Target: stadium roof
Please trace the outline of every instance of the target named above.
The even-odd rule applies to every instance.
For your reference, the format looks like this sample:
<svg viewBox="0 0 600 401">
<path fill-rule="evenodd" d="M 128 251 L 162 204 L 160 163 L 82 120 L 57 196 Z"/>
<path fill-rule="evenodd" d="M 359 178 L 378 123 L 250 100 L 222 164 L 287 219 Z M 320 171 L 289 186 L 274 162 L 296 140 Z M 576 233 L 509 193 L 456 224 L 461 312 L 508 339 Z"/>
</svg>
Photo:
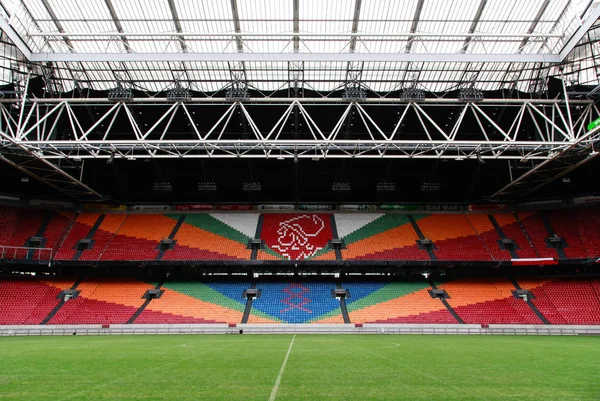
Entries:
<svg viewBox="0 0 600 401">
<path fill-rule="evenodd" d="M 295 82 L 303 88 L 328 92 L 353 82 L 376 92 L 389 92 L 413 85 L 435 92 L 451 90 L 466 84 L 475 84 L 479 89 L 488 90 L 511 87 L 526 91 L 539 90 L 539 81 L 556 72 L 550 67 L 567 59 L 572 69 L 561 73 L 577 73 L 576 83 L 597 84 L 594 52 L 586 50 L 569 59 L 581 38 L 595 46 L 594 25 L 600 13 L 599 1 L 584 0 L 256 0 L 1 0 L 4 19 L 0 18 L 1 28 L 28 61 L 52 65 L 54 78 L 61 81 L 64 90 L 72 89 L 74 82 L 95 89 L 113 88 L 117 81 L 128 82 L 138 89 L 157 92 L 173 86 L 174 81 L 199 92 L 215 92 L 237 81 L 264 92 L 287 88 Z M 10 81 L 6 71 L 13 70 L 17 55 L 4 60 L 4 81 Z"/>
</svg>

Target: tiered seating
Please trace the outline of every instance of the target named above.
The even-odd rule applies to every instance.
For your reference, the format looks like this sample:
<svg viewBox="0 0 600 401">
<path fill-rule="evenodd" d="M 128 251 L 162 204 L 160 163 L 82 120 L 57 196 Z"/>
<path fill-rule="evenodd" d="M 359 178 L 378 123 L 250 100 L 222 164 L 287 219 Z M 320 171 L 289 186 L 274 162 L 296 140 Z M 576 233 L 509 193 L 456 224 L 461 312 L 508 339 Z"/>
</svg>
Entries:
<svg viewBox="0 0 600 401">
<path fill-rule="evenodd" d="M 576 226 L 573 221 L 574 220 L 572 214 L 567 210 L 558 210 L 556 211 L 551 211 L 546 214 L 550 222 L 555 233 L 559 236 L 564 239 L 567 244 L 567 246 L 563 248 L 566 258 L 587 258 L 586 250 Z"/>
<path fill-rule="evenodd" d="M 0 208 L 0 245 L 9 245 L 11 237 L 17 226 L 18 215 L 18 209 L 6 207 Z"/>
<path fill-rule="evenodd" d="M 548 248 L 545 240 L 549 237 L 549 235 L 538 213 L 524 212 L 519 212 L 517 214 L 523 225 L 539 257 L 544 258 L 559 258 L 556 250 L 552 248 Z"/>
<path fill-rule="evenodd" d="M 250 287 L 250 283 L 244 282 L 212 283 L 186 282 L 168 282 L 163 285 L 164 292 L 161 298 L 152 300 L 135 321 L 136 324 L 147 323 L 241 323 L 246 300 L 242 298 L 243 291 Z"/>
<path fill-rule="evenodd" d="M 334 282 L 311 282 L 299 283 L 285 282 L 281 283 L 273 282 L 261 282 L 256 287 L 262 291 L 261 297 L 254 300 L 252 310 L 248 323 L 258 323 L 266 316 L 271 318 L 273 322 L 296 323 L 314 323 L 326 318 L 328 323 L 343 323 L 339 302 L 336 298 L 332 297 L 331 290 L 336 288 Z"/>
<path fill-rule="evenodd" d="M 480 279 L 462 279 L 441 284 L 437 287 L 445 290 L 449 296 L 448 303 L 465 323 L 498 324 L 541 324 L 541 321 L 523 300 L 515 299 L 511 292 L 516 288 L 506 279 L 492 279 L 482 278 Z"/>
<path fill-rule="evenodd" d="M 458 323 L 439 300 L 431 298 L 428 292 L 430 288 L 428 284 L 423 282 L 393 282 L 375 283 L 353 282 L 343 282 L 342 286 L 350 290 L 351 297 L 346 300 L 350 321 L 354 323 Z"/>
<path fill-rule="evenodd" d="M 467 214 L 466 217 L 469 222 L 478 235 L 480 239 L 492 256 L 494 260 L 502 261 L 503 260 L 509 260 L 512 258 L 510 252 L 500 248 L 498 242 L 500 238 L 489 218 L 487 214 Z"/>
<path fill-rule="evenodd" d="M 535 258 L 538 256 L 535 250 L 533 249 L 529 240 L 523 231 L 515 216 L 511 213 L 495 213 L 493 215 L 495 219 L 507 238 L 514 240 L 517 246 L 516 253 L 519 258 Z"/>
<path fill-rule="evenodd" d="M 39 324 L 52 310 L 57 305 L 59 301 L 57 297 L 61 290 L 69 288 L 74 281 L 64 280 L 53 282 L 46 282 L 34 279 L 4 279 L 0 281 L 0 324 L 6 325 L 31 324 Z"/>
<path fill-rule="evenodd" d="M 64 239 L 61 246 L 55 256 L 55 259 L 60 260 L 69 260 L 73 258 L 77 251 L 75 247 L 78 241 L 86 237 L 100 215 L 96 213 L 81 213 L 76 217 Z"/>
<path fill-rule="evenodd" d="M 72 217 L 72 213 L 57 213 L 34 209 L 3 208 L 0 214 L 0 223 L 2 227 L 0 230 L 0 246 L 15 247 L 25 247 L 29 238 L 37 235 L 41 233 L 42 237 L 46 238 L 46 242 L 43 248 L 55 249 L 59 244 L 69 223 L 70 218 Z M 28 257 L 32 259 L 50 259 L 51 255 L 50 251 L 38 251 L 16 250 L 12 249 L 5 252 L 5 258 L 23 259 Z M 43 228 L 43 223 L 48 220 L 47 226 Z"/>
<path fill-rule="evenodd" d="M 159 251 L 157 247 L 160 240 L 168 237 L 176 223 L 176 221 L 161 215 L 145 214 L 129 215 L 125 220 L 117 232 L 101 255 L 99 260 L 121 260 L 125 261 L 150 260 L 155 259 Z"/>
<path fill-rule="evenodd" d="M 552 324 L 577 324 L 581 325 L 600 324 L 600 298 L 598 294 L 597 282 L 582 279 L 580 280 L 556 280 L 534 283 L 526 280 L 519 281 L 524 288 L 528 287 L 535 297 L 533 301 L 540 311 L 548 320 Z"/>
<path fill-rule="evenodd" d="M 573 210 L 574 222 L 580 235 L 588 257 L 600 257 L 600 208 L 582 208 Z"/>
<path fill-rule="evenodd" d="M 186 215 L 178 230 L 173 231 L 182 215 L 142 214 L 106 214 L 92 237 L 93 248 L 79 252 L 74 248 L 78 241 L 86 237 L 101 215 L 97 213 L 81 213 L 74 219 L 73 213 L 46 211 L 35 209 L 1 208 L 0 213 L 0 247 L 24 247 L 31 236 L 41 235 L 46 241 L 45 248 L 54 249 L 53 257 L 58 260 L 72 260 L 76 254 L 79 261 L 143 261 L 159 259 L 167 261 L 187 260 L 249 260 L 252 253 L 248 246 L 249 240 L 255 237 L 260 214 L 255 213 L 218 213 Z M 257 253 L 257 260 L 295 260 L 332 261 L 337 257 L 329 242 L 333 237 L 332 220 L 334 216 L 339 238 L 343 239 L 346 247 L 341 253 L 344 260 L 428 260 L 432 258 L 427 251 L 418 247 L 419 231 L 434 243 L 433 255 L 440 260 L 475 261 L 509 260 L 513 258 L 510 252 L 500 249 L 498 242 L 500 238 L 486 214 L 453 214 L 409 215 L 415 220 L 418 230 L 411 224 L 408 215 L 392 213 L 338 213 L 334 215 L 322 213 L 302 213 L 278 214 L 264 214 L 260 236 L 266 246 Z M 567 258 L 600 258 L 600 207 L 545 212 L 554 231 L 567 242 L 564 252 Z M 539 213 L 518 212 L 523 227 L 512 213 L 496 213 L 492 215 L 506 236 L 515 241 L 519 249 L 515 250 L 517 258 L 558 258 L 559 253 L 547 245 L 546 239 L 550 236 Z M 3 258 L 49 259 L 51 251 L 6 251 Z M 176 243 L 174 249 L 161 252 L 158 248 L 159 242 L 172 234 Z"/>
<path fill-rule="evenodd" d="M 98 260 L 104 251 L 115 236 L 117 232 L 124 222 L 127 216 L 123 214 L 106 214 L 98 229 L 95 233 L 92 238 L 94 242 L 92 249 L 83 251 L 79 259 L 79 260 L 83 261 Z M 85 223 L 91 228 L 100 215 L 96 213 L 85 213 Z"/>
<path fill-rule="evenodd" d="M 295 260 L 302 260 L 311 259 L 329 251 L 328 244 L 332 237 L 331 214 L 295 213 L 297 214 L 263 214 L 263 222 L 260 237 L 265 243 L 267 250 L 261 251 L 259 259 L 263 259 L 262 255 L 266 254 L 280 259 Z"/>
<path fill-rule="evenodd" d="M 86 280 L 79 284 L 77 290 L 81 291 L 78 298 L 67 301 L 48 323 L 53 324 L 123 324 L 127 322 L 144 302 L 143 296 L 145 292 L 154 286 L 141 282 L 119 279 L 121 280 Z"/>
<path fill-rule="evenodd" d="M 163 257 L 164 260 L 249 260 L 251 251 L 247 249 L 248 240 L 254 235 L 258 219 L 258 214 L 215 213 L 211 214 L 188 215 L 174 237 L 176 244 L 175 248 L 166 252 Z"/>
<path fill-rule="evenodd" d="M 588 208 L 573 209 L 573 213 L 574 221 L 583 243 L 588 257 L 600 257 L 600 208 Z"/>
<path fill-rule="evenodd" d="M 347 248 L 341 252 L 344 259 L 353 260 L 431 260 L 426 250 L 419 249 L 416 242 L 419 238 L 406 216 L 399 214 L 369 214 L 365 213 L 355 214 L 349 214 L 337 213 L 335 217 L 339 237 L 343 239 Z M 414 215 L 415 219 L 419 219 L 421 216 Z"/>
<path fill-rule="evenodd" d="M 432 240 L 436 248 L 434 253 L 439 260 L 493 260 L 491 255 L 479 238 L 467 219 L 464 214 L 450 214 L 446 215 L 431 215 L 418 221 L 417 223 L 425 238 Z"/>
</svg>

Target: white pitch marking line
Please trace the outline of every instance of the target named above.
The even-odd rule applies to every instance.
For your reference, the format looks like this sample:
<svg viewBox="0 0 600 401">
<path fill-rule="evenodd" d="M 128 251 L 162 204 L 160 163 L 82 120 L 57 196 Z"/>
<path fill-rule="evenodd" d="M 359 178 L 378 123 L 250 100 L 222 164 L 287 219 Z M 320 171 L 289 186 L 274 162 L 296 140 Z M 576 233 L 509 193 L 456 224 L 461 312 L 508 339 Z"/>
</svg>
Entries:
<svg viewBox="0 0 600 401">
<path fill-rule="evenodd" d="M 294 334 L 283 362 L 278 375 L 276 379 L 276 381 L 269 398 L 269 401 L 274 401 L 276 398 L 282 377 L 290 354 L 296 337 L 296 334 Z"/>
</svg>

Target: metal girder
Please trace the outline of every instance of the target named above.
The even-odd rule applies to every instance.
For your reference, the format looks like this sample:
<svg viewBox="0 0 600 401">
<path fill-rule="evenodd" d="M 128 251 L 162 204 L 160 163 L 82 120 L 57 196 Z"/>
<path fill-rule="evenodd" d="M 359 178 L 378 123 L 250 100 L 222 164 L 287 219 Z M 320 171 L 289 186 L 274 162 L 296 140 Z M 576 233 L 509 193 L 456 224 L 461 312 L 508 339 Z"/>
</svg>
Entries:
<svg viewBox="0 0 600 401">
<path fill-rule="evenodd" d="M 472 35 L 474 33 L 478 24 L 480 20 L 488 0 L 480 0 L 480 3 L 477 10 L 468 32 Z M 473 39 L 473 37 L 467 37 L 461 49 L 461 53 L 465 53 L 469 45 Z"/>
<path fill-rule="evenodd" d="M 183 33 L 183 31 L 177 10 L 174 0 L 168 0 L 168 3 L 169 7 L 173 20 L 173 22 L 178 33 Z M 186 43 L 183 37 L 180 37 L 179 40 L 180 45 L 183 52 L 187 52 L 188 48 Z"/>
<path fill-rule="evenodd" d="M 130 53 L 126 54 L 115 53 L 33 53 L 29 59 L 33 62 L 126 62 L 151 62 L 188 61 L 259 62 L 356 62 L 360 61 L 371 62 L 429 62 L 480 63 L 484 62 L 503 63 L 515 62 L 520 63 L 559 63 L 563 59 L 560 55 L 552 54 L 486 54 L 418 53 Z"/>
<path fill-rule="evenodd" d="M 10 99 L 0 100 L 0 144 L 9 149 L 20 148 L 42 160 L 59 160 L 163 158 L 383 158 L 526 160 L 550 160 L 558 153 L 587 146 L 582 140 L 591 141 L 597 138 L 585 134 L 585 125 L 595 117 L 595 109 L 590 101 L 571 101 L 570 106 L 578 108 L 571 131 L 566 102 L 559 100 L 487 99 L 480 103 L 460 103 L 455 99 L 440 99 L 436 102 L 412 103 L 389 102 L 377 103 L 372 102 L 358 103 L 340 99 L 285 98 L 281 99 L 263 98 L 264 102 L 250 100 L 242 102 L 201 102 L 171 103 L 156 99 L 133 102 L 147 124 L 143 126 L 135 119 L 128 103 L 110 103 L 105 99 L 33 99 L 23 108 L 17 122 L 9 112 Z M 90 127 L 80 119 L 81 109 L 93 104 L 98 106 L 102 113 Z M 288 105 L 274 125 L 259 124 L 252 115 L 274 114 L 283 108 L 267 109 L 273 105 Z M 331 128 L 325 128 L 311 115 L 316 108 L 331 107 L 318 113 L 338 122 Z M 385 128 L 373 113 L 399 114 L 393 128 Z M 300 132 L 283 130 L 292 116 L 300 117 L 305 128 Z M 507 121 L 495 115 L 493 110 L 500 106 L 513 109 L 514 120 Z M 186 121 L 191 128 L 188 133 L 170 128 L 177 112 L 179 124 Z M 450 127 L 443 109 L 449 107 L 461 115 Z M 344 134 L 350 114 L 355 114 L 351 139 Z M 128 125 L 115 133 L 114 125 L 120 114 Z M 534 140 L 522 135 L 525 124 L 535 130 Z M 193 107 L 203 107 L 195 112 L 204 124 L 203 128 L 197 128 L 198 121 L 189 110 Z M 242 118 L 247 129 L 241 134 L 236 118 Z M 214 106 L 222 107 L 224 103 L 229 105 L 226 111 L 215 112 Z M 409 121 L 409 131 L 402 128 Z M 465 126 L 467 116 L 472 122 Z M 65 140 L 65 128 L 70 136 Z"/>
<path fill-rule="evenodd" d="M 416 7 L 415 12 L 411 26 L 410 31 L 411 34 L 415 34 L 415 33 L 417 29 L 424 3 L 424 0 L 419 0 Z M 409 40 L 409 41 L 405 49 L 406 54 L 407 53 L 411 53 L 413 42 L 413 40 Z"/>
<path fill-rule="evenodd" d="M 299 33 L 299 0 L 293 0 L 293 27 L 294 33 Z M 300 39 L 298 35 L 293 36 L 293 48 L 295 53 L 299 53 L 299 49 Z"/>
<path fill-rule="evenodd" d="M 21 37 L 14 29 L 4 17 L 4 15 L 0 15 L 0 30 L 2 30 L 15 45 L 25 58 L 29 60 L 32 56 L 32 52 L 28 45 L 21 39 Z"/>
<path fill-rule="evenodd" d="M 600 135 L 600 127 L 596 127 L 571 145 L 561 150 L 555 152 L 551 158 L 542 162 L 515 179 L 492 195 L 492 198 L 509 199 L 514 199 L 528 195 L 542 188 L 547 185 L 597 157 L 600 153 L 594 150 L 594 143 L 597 146 Z"/>
<path fill-rule="evenodd" d="M 41 2 L 44 7 L 45 8 L 57 29 L 61 33 L 65 31 L 60 21 L 57 17 L 49 3 L 48 0 L 41 0 Z M 69 37 L 65 36 L 61 36 L 64 42 L 69 48 L 69 49 L 73 49 L 74 48 L 71 41 L 70 41 Z"/>
<path fill-rule="evenodd" d="M 571 37 L 568 42 L 564 45 L 559 54 L 560 62 L 564 60 L 575 47 L 583 37 L 587 33 L 590 28 L 600 17 L 600 0 L 594 0 L 590 5 L 586 11 L 585 18 L 582 22 L 581 26 L 577 30 Z"/>
<path fill-rule="evenodd" d="M 549 0 L 545 0 L 538 11 L 527 32 L 528 33 L 530 34 L 534 32 L 541 19 L 545 12 L 551 1 Z M 519 47 L 519 52 L 522 52 L 524 48 L 529 41 L 530 37 L 524 37 Z"/>
<path fill-rule="evenodd" d="M 111 0 L 104 0 L 110 15 L 116 28 L 119 33 L 125 33 L 120 22 L 117 15 Z M 129 42 L 126 35 L 120 35 L 120 40 L 123 44 L 127 52 L 130 53 L 132 52 Z"/>
</svg>

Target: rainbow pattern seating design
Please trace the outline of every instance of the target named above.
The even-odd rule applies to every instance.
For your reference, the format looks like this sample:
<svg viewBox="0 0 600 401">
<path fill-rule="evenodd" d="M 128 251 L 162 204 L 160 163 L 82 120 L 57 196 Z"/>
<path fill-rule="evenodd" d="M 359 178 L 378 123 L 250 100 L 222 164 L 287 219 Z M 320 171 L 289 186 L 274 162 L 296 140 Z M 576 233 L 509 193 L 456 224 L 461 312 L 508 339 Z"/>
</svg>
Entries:
<svg viewBox="0 0 600 401">
<path fill-rule="evenodd" d="M 466 323 L 497 324 L 539 324 L 543 323 L 526 303 L 522 300 L 514 298 L 512 291 L 516 289 L 508 279 L 494 278 L 479 278 L 477 279 L 462 279 L 437 284 L 438 288 L 446 291 L 449 297 L 447 301 L 461 319 Z"/>
<path fill-rule="evenodd" d="M 183 223 L 173 238 L 176 242 L 175 248 L 164 253 L 162 260 L 249 260 L 251 251 L 247 247 L 249 239 L 254 236 L 259 217 L 258 213 L 212 213 L 208 214 L 187 215 Z M 175 221 L 179 219 L 180 215 L 167 215 Z"/>
<path fill-rule="evenodd" d="M 241 323 L 246 302 L 241 293 L 251 285 L 247 282 L 188 282 L 167 282 L 161 287 L 164 291 L 161 298 L 152 300 L 134 322 L 138 324 L 151 323 Z M 417 281 L 413 282 L 343 282 L 342 287 L 349 290 L 350 296 L 346 301 L 351 323 L 458 323 L 441 301 L 430 297 L 428 283 Z M 330 295 L 335 286 L 334 282 L 259 282 L 257 288 L 262 290 L 261 297 L 254 300 L 248 323 L 343 323 L 339 301 Z M 513 296 L 514 285 L 506 278 L 471 278 L 439 283 L 438 288 L 445 290 L 449 296 L 447 302 L 465 323 L 482 324 L 543 324 L 526 302 Z M 79 297 L 65 302 L 47 324 L 120 324 L 128 322 L 145 301 L 142 297 L 147 290 L 155 288 L 156 284 L 124 279 L 87 279 L 78 284 Z M 533 304 L 551 324 L 600 325 L 600 279 L 540 279 L 518 278 L 518 285 L 534 294 Z M 40 324 L 59 303 L 57 296 L 60 291 L 71 288 L 75 281 L 71 279 L 56 279 L 42 280 L 34 278 L 0 278 L 0 324 Z"/>
<path fill-rule="evenodd" d="M 339 237 L 344 240 L 346 247 L 342 252 L 343 259 L 348 260 L 430 260 L 429 256 L 426 251 L 418 248 L 417 244 L 418 236 L 406 215 L 396 214 L 366 213 L 336 213 L 335 218 Z M 422 216 L 414 215 L 416 221 Z"/>
<path fill-rule="evenodd" d="M 355 323 L 445 323 L 450 324 L 457 323 L 453 316 L 449 313 L 441 301 L 431 297 L 429 293 L 430 285 L 424 282 L 376 282 L 372 283 L 358 282 L 342 282 L 342 287 L 350 290 L 350 297 L 346 300 L 350 321 Z"/>
<path fill-rule="evenodd" d="M 451 214 L 443 215 L 430 215 L 419 220 L 417 223 L 425 238 L 432 240 L 435 246 L 434 253 L 439 260 L 476 260 L 485 261 L 493 260 L 491 254 L 480 240 L 464 214 Z"/>
<path fill-rule="evenodd" d="M 253 301 L 252 311 L 247 323 L 264 323 L 265 318 L 270 318 L 272 323 L 343 323 L 339 301 L 331 295 L 331 291 L 336 288 L 334 282 L 265 282 L 257 284 L 257 288 L 261 291 L 261 296 Z"/>
<path fill-rule="evenodd" d="M 48 324 L 123 324 L 127 322 L 144 302 L 143 296 L 145 292 L 154 287 L 146 283 L 130 280 L 118 279 L 97 280 L 92 279 L 83 281 L 76 287 L 80 292 L 79 296 L 75 299 L 68 300 L 48 322 Z"/>
<path fill-rule="evenodd" d="M 161 287 L 164 291 L 161 298 L 152 300 L 135 321 L 136 324 L 167 323 L 241 323 L 246 300 L 242 298 L 243 291 L 251 286 L 249 282 L 202 283 L 198 282 L 167 282 Z"/>
<path fill-rule="evenodd" d="M 344 240 L 345 248 L 341 252 L 342 260 L 404 260 L 425 261 L 434 257 L 439 260 L 476 261 L 513 260 L 510 252 L 499 248 L 500 236 L 489 219 L 493 217 L 506 237 L 515 241 L 518 247 L 515 251 L 517 258 L 547 258 L 558 259 L 561 253 L 546 244 L 552 230 L 565 240 L 564 254 L 569 259 L 600 258 L 600 208 L 581 208 L 543 212 L 495 213 L 490 215 L 453 213 L 449 214 L 343 213 L 330 214 L 324 213 L 264 214 L 260 236 L 266 246 L 257 253 L 257 260 L 298 260 L 333 261 L 337 256 L 330 243 L 335 222 L 339 238 Z M 46 241 L 45 248 L 54 249 L 54 260 L 103 261 L 145 261 L 158 259 L 168 261 L 250 260 L 252 253 L 248 246 L 250 239 L 255 237 L 260 215 L 256 213 L 237 213 L 233 212 L 188 214 L 117 214 L 81 213 L 74 217 L 72 213 L 13 208 L 1 208 L 0 213 L 0 247 L 24 247 L 30 237 L 42 234 Z M 42 251 L 23 250 L 5 253 L 4 258 L 26 258 L 47 260 Z M 430 253 L 417 245 L 419 231 L 423 238 L 432 240 L 434 248 Z M 158 248 L 160 241 L 170 236 L 175 242 L 175 248 L 162 252 Z M 92 249 L 81 251 L 75 249 L 77 242 L 89 236 L 93 243 Z M 546 217 L 552 229 L 550 234 L 543 222 Z M 97 230 L 91 230 L 98 223 Z"/>
</svg>

